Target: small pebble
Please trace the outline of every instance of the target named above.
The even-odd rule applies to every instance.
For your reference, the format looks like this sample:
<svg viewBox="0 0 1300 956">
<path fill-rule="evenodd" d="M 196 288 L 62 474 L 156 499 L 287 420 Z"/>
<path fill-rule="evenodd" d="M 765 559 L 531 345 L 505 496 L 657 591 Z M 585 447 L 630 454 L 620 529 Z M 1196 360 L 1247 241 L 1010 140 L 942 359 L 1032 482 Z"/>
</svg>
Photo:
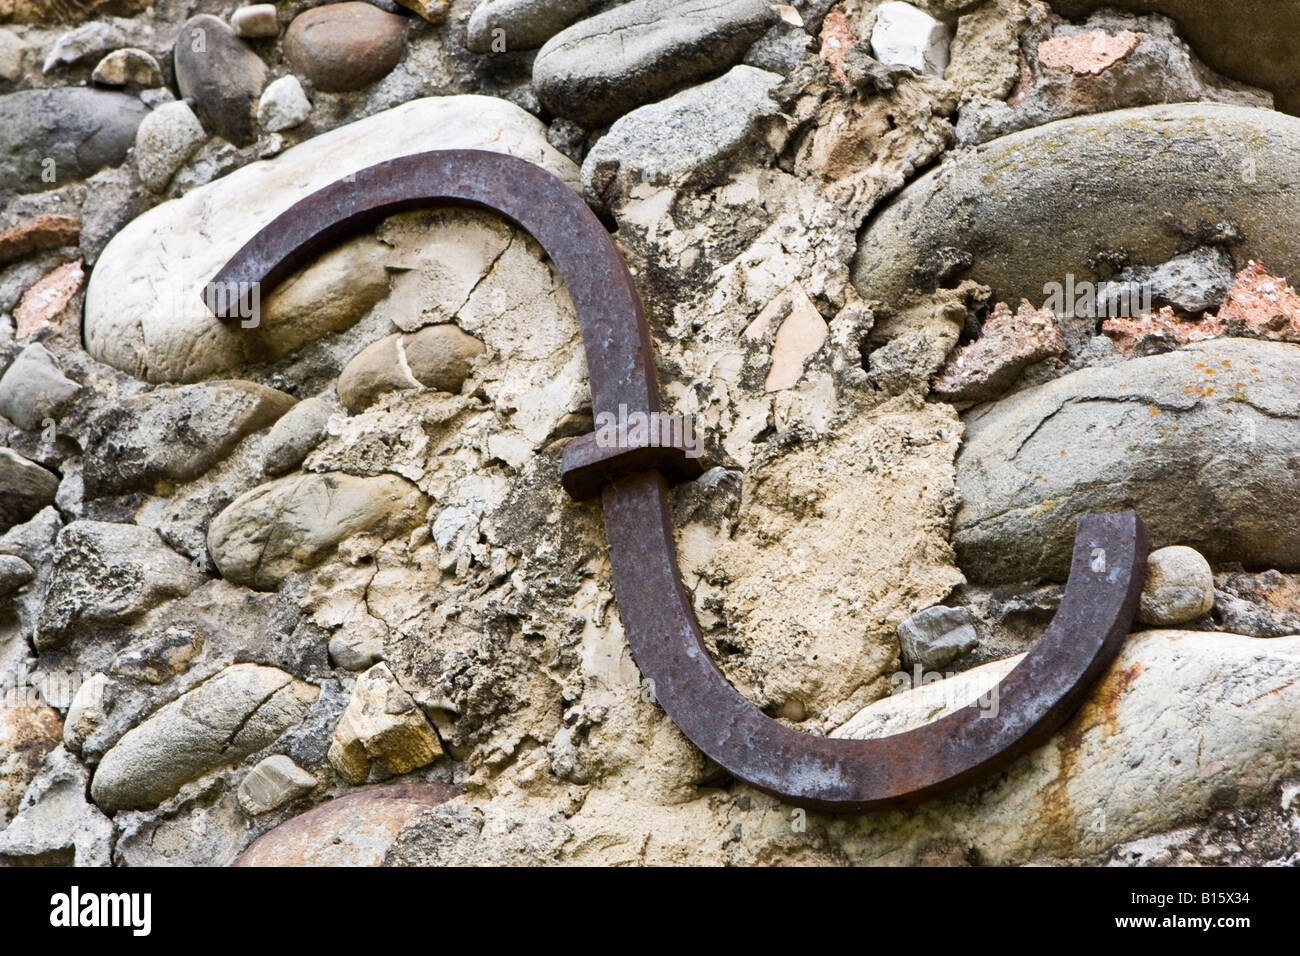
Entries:
<svg viewBox="0 0 1300 956">
<path fill-rule="evenodd" d="M 277 36 L 279 31 L 276 9 L 273 4 L 255 4 L 240 8 L 232 14 L 230 22 L 236 34 L 243 38 L 250 39 L 269 38 Z"/>
<path fill-rule="evenodd" d="M 140 178 L 146 187 L 157 193 L 162 192 L 180 168 L 207 139 L 207 135 L 197 117 L 186 102 L 178 101 L 160 106 L 152 111 L 141 124 L 136 135 L 135 160 Z"/>
<path fill-rule="evenodd" d="M 311 113 L 312 106 L 300 82 L 295 76 L 289 75 L 276 80 L 267 86 L 262 95 L 258 105 L 257 114 L 259 125 L 268 132 L 277 132 L 295 127 L 303 123 Z"/>
<path fill-rule="evenodd" d="M 1142 623 L 1158 626 L 1172 626 L 1190 623 L 1209 613 L 1213 609 L 1215 599 L 1213 573 L 1207 560 L 1197 551 L 1189 547 L 1176 546 L 1155 550 L 1148 558 L 1146 582 L 1141 596 L 1138 619 Z"/>
<path fill-rule="evenodd" d="M 99 85 L 119 87 L 129 86 L 148 87 L 160 86 L 163 81 L 162 71 L 156 59 L 146 51 L 134 48 L 123 48 L 112 52 L 99 61 L 92 73 L 92 82 Z"/>
</svg>

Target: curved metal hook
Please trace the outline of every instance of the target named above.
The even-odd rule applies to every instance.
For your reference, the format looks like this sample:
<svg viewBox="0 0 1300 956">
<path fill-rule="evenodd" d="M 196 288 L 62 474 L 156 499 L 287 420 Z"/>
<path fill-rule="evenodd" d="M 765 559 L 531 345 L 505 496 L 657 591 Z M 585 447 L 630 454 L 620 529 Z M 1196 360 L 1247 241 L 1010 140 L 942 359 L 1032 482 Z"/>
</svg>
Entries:
<svg viewBox="0 0 1300 956">
<path fill-rule="evenodd" d="M 1068 719 L 1121 648 L 1136 612 L 1144 578 L 1149 539 L 1135 513 L 1080 518 L 1069 582 L 1057 615 L 1023 661 L 996 686 L 996 711 L 973 704 L 912 731 L 876 739 L 854 740 L 819 737 L 797 731 L 767 716 L 731 686 L 711 660 L 677 568 L 672 525 L 664 481 L 657 473 L 644 473 L 607 484 L 602 500 L 618 607 L 637 664 L 653 683 L 654 695 L 680 729 L 713 760 L 756 787 L 806 807 L 836 811 L 881 809 L 917 803 L 958 787 L 1002 767 L 1049 736 Z"/>
<path fill-rule="evenodd" d="M 514 222 L 537 239 L 560 273 L 577 312 L 587 356 L 595 411 L 617 411 L 620 403 L 631 410 L 658 411 L 660 400 L 644 309 L 625 263 L 604 227 L 571 187 L 537 165 L 506 154 L 476 150 L 445 150 L 408 155 L 365 168 L 302 199 L 263 228 L 218 272 L 205 289 L 205 303 L 223 302 L 219 318 L 234 318 L 247 303 L 233 297 L 211 296 L 210 291 L 269 289 L 349 235 L 400 211 L 444 205 L 464 205 L 490 210 Z"/>
<path fill-rule="evenodd" d="M 602 449 L 590 434 L 567 445 L 562 468 L 566 489 L 580 499 L 601 490 L 616 598 L 633 656 L 667 714 L 702 751 L 740 779 L 799 805 L 840 812 L 912 804 L 965 784 L 1007 763 L 1060 728 L 1118 652 L 1135 616 L 1144 576 L 1148 543 L 1145 529 L 1135 513 L 1080 519 L 1067 591 L 1055 619 L 1025 659 L 998 686 L 996 715 L 974 704 L 914 731 L 872 740 L 831 739 L 802 733 L 769 718 L 732 687 L 711 660 L 678 569 L 666 480 L 695 477 L 700 467 L 677 448 Z M 555 263 L 575 305 L 587 355 L 595 413 L 660 410 L 648 326 L 632 278 L 604 227 L 569 187 L 539 167 L 505 154 L 452 149 L 413 155 L 369 167 L 300 201 L 255 235 L 204 290 L 206 303 L 221 302 L 210 291 L 272 286 L 353 230 L 399 211 L 439 204 L 467 204 L 500 213 L 532 234 Z M 244 305 L 238 294 L 213 310 L 230 318 Z"/>
</svg>

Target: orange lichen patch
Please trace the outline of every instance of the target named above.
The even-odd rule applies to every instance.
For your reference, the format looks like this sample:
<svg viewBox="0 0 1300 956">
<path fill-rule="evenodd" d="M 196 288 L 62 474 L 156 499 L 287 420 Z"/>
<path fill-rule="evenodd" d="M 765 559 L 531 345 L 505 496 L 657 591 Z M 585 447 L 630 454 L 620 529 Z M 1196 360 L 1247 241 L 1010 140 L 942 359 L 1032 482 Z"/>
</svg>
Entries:
<svg viewBox="0 0 1300 956">
<path fill-rule="evenodd" d="M 847 83 L 847 78 L 843 70 L 843 64 L 849 50 L 853 46 L 855 39 L 847 17 L 841 7 L 837 5 L 825 16 L 819 36 L 820 47 L 819 56 L 829 64 L 832 79 L 842 83 Z"/>
<path fill-rule="evenodd" d="M 1069 69 L 1077 75 L 1098 75 L 1132 53 L 1138 47 L 1142 35 L 1129 31 L 1123 31 L 1113 36 L 1099 31 L 1064 37 L 1055 37 L 1041 42 L 1037 50 L 1040 63 L 1049 68 Z"/>
<path fill-rule="evenodd" d="M 1300 295 L 1283 279 L 1272 275 L 1259 263 L 1252 261 L 1236 276 L 1236 282 L 1219 310 L 1218 317 L 1233 330 L 1259 337 L 1293 342 L 1300 341 Z"/>
</svg>

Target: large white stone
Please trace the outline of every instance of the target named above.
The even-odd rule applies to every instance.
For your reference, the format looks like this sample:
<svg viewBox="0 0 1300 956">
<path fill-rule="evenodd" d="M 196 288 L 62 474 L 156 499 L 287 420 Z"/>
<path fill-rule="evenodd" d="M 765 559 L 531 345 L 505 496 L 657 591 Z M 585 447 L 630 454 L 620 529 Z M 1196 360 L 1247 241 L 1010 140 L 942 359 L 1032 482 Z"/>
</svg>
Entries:
<svg viewBox="0 0 1300 956">
<path fill-rule="evenodd" d="M 509 153 L 540 165 L 577 188 L 578 168 L 547 143 L 545 126 L 518 107 L 498 98 L 467 95 L 415 100 L 313 138 L 272 159 L 254 163 L 143 214 L 118 233 L 102 253 L 87 289 L 84 326 L 87 349 L 99 360 L 150 382 L 194 381 L 237 366 L 245 360 L 242 328 L 222 324 L 203 306 L 201 288 L 249 238 L 295 202 L 346 175 L 385 160 L 433 149 L 470 148 Z"/>
<path fill-rule="evenodd" d="M 874 56 L 884 64 L 906 66 L 918 72 L 943 76 L 948 64 L 952 32 L 949 27 L 909 3 L 892 0 L 879 7 L 876 24 L 871 34 L 871 48 Z"/>
</svg>

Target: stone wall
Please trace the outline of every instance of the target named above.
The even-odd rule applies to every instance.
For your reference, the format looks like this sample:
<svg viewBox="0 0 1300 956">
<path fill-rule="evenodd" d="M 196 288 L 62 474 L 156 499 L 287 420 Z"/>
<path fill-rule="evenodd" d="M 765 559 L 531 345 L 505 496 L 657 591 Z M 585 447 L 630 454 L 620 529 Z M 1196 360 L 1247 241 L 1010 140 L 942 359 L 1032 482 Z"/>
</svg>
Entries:
<svg viewBox="0 0 1300 956">
<path fill-rule="evenodd" d="M 1300 558 L 1288 506 L 1296 494 L 1299 279 L 1300 123 L 1275 75 L 1226 42 L 1201 50 L 1197 24 L 1153 2 L 1122 13 L 1032 0 L 802 0 L 781 6 L 755 0 L 535 0 L 112 4 L 0 3 L 0 864 L 356 864 L 1249 863 L 1296 860 Z M 979 697 L 1016 663 L 1054 613 L 1077 515 L 1137 506 L 1157 546 L 1138 631 L 1066 728 L 1001 774 L 914 811 L 836 816 L 800 811 L 735 780 L 695 749 L 659 708 L 629 654 L 613 595 L 599 503 L 574 504 L 558 482 L 563 447 L 594 427 L 584 351 L 570 295 L 534 238 L 484 211 L 454 208 L 401 213 L 332 247 L 266 295 L 253 322 L 219 322 L 200 298 L 214 272 L 271 219 L 316 189 L 395 156 L 449 147 L 497 150 L 540 165 L 581 195 L 611 229 L 645 302 L 666 407 L 691 417 L 703 436 L 705 476 L 672 492 L 683 579 L 717 666 L 763 712 L 809 733 L 858 737 L 896 733 Z"/>
</svg>

